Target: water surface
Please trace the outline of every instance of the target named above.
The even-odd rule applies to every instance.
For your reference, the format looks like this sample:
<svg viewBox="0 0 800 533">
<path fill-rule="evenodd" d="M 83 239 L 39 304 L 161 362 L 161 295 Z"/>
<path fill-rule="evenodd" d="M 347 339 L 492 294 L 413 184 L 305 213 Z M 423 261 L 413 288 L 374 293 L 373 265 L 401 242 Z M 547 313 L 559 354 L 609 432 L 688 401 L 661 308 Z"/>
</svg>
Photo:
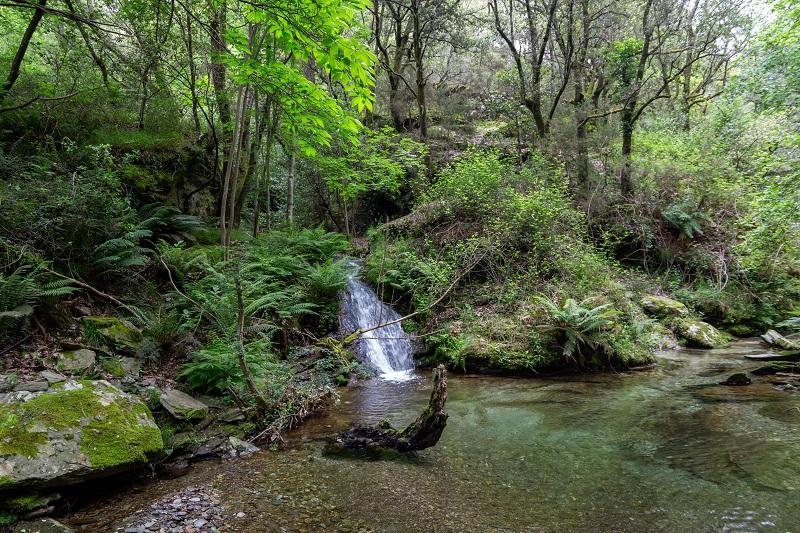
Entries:
<svg viewBox="0 0 800 533">
<path fill-rule="evenodd" d="M 742 358 L 744 354 L 762 350 L 755 341 L 742 341 L 727 349 L 709 351 L 683 350 L 662 354 L 658 368 L 637 372 L 538 379 L 451 376 L 449 381 L 448 424 L 439 445 L 410 459 L 370 460 L 337 457 L 325 454 L 325 438 L 355 422 L 374 422 L 387 415 L 399 426 L 411 421 L 426 402 L 430 385 L 427 377 L 399 384 L 375 380 L 343 392 L 341 404 L 327 415 L 310 421 L 290 437 L 288 451 L 260 453 L 245 461 L 200 464 L 184 478 L 154 483 L 98 502 L 71 517 L 87 530 L 114 530 L 126 513 L 188 484 L 211 484 L 217 489 L 230 513 L 245 512 L 247 518 L 230 521 L 228 531 L 559 531 L 800 531 L 800 394 L 783 391 L 766 382 L 735 388 L 714 385 L 730 374 L 759 366 Z"/>
</svg>

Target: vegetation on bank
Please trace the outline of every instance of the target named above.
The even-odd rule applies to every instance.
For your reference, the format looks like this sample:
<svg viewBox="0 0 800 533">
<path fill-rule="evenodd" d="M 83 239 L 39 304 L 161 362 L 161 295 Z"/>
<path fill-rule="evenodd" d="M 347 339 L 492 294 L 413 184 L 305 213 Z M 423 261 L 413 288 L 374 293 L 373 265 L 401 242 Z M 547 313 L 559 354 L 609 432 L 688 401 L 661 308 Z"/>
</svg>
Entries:
<svg viewBox="0 0 800 533">
<path fill-rule="evenodd" d="M 366 276 L 384 300 L 409 315 L 403 326 L 422 341 L 421 361 L 458 370 L 515 373 L 633 368 L 653 362 L 653 350 L 677 341 L 709 348 L 772 328 L 797 332 L 800 307 L 800 159 L 797 0 L 772 3 L 773 18 L 759 22 L 737 2 L 625 1 L 612 11 L 594 0 L 491 1 L 478 13 L 469 2 L 322 0 L 261 4 L 231 0 L 197 4 L 144 0 L 107 0 L 100 8 L 80 1 L 10 2 L 0 8 L 0 246 L 0 394 L 37 394 L 55 387 L 49 380 L 106 378 L 145 400 L 160 426 L 166 452 L 176 456 L 231 431 L 272 441 L 334 397 L 336 386 L 367 373 L 338 334 L 338 293 L 347 283 L 342 256 L 364 256 Z M 205 399 L 217 425 L 175 417 L 159 400 L 159 393 L 174 387 Z M 10 450 L 11 434 L 29 423 L 0 412 L 0 454 Z M 13 451 L 34 454 L 40 437 L 29 431 Z"/>
</svg>

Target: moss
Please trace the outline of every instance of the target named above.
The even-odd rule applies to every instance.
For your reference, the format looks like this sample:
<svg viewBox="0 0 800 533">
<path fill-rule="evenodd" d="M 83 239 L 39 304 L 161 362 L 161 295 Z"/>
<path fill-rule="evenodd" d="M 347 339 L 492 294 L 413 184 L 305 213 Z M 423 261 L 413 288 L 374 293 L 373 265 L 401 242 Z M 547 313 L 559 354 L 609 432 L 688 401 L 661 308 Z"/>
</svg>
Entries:
<svg viewBox="0 0 800 533">
<path fill-rule="evenodd" d="M 55 430 L 74 428 L 82 429 L 80 450 L 88 456 L 91 467 L 101 469 L 134 462 L 145 462 L 150 454 L 162 448 L 163 443 L 159 429 L 153 424 L 142 424 L 143 419 L 152 418 L 147 407 L 138 401 L 118 398 L 106 406 L 100 393 L 105 392 L 117 393 L 116 389 L 104 384 L 84 381 L 82 389 L 40 395 L 22 404 L 2 407 L 0 411 L 0 452 L 35 456 L 37 447 L 47 441 L 46 433 L 30 431 L 36 425 Z"/>
<path fill-rule="evenodd" d="M 101 360 L 101 366 L 103 370 L 110 375 L 117 378 L 121 378 L 125 377 L 126 373 L 125 369 L 123 366 L 120 358 L 113 357 Z"/>
<path fill-rule="evenodd" d="M 642 307 L 649 313 L 659 317 L 672 316 L 679 316 L 688 314 L 688 309 L 684 304 L 676 300 L 666 297 L 655 295 L 646 295 L 641 298 L 640 303 Z"/>
<path fill-rule="evenodd" d="M 24 514 L 45 506 L 52 500 L 52 497 L 45 495 L 45 496 L 37 494 L 25 494 L 7 500 L 4 504 L 5 509 L 13 513 Z"/>
<path fill-rule="evenodd" d="M 10 485 L 14 482 L 13 481 L 11 477 L 7 476 L 0 476 L 0 489 L 5 486 Z"/>
<path fill-rule="evenodd" d="M 116 317 L 94 316 L 83 317 L 83 331 L 84 337 L 92 343 L 97 344 L 106 344 L 109 348 L 126 349 L 130 349 L 135 350 L 142 338 L 141 332 L 125 323 Z"/>
<path fill-rule="evenodd" d="M 41 432 L 35 432 L 29 431 L 28 425 L 12 412 L 10 406 L 0 405 L 0 454 L 9 454 L 20 455 L 28 457 L 35 457 L 38 453 L 38 446 L 45 443 L 47 439 L 45 434 Z M 10 478 L 7 483 L 3 483 L 4 478 L 0 478 L 0 486 L 10 483 Z"/>
</svg>

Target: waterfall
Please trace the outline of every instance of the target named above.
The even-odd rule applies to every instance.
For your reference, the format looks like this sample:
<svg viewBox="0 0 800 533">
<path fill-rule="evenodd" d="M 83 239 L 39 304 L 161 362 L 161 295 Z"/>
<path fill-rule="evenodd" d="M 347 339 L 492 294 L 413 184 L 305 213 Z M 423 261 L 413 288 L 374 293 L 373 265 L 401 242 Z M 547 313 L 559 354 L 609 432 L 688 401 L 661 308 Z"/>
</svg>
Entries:
<svg viewBox="0 0 800 533">
<path fill-rule="evenodd" d="M 391 381 L 404 381 L 412 378 L 414 365 L 409 337 L 403 330 L 400 321 L 392 324 L 366 332 L 355 342 L 355 349 L 358 356 L 378 372 L 381 378 Z M 359 329 L 365 329 L 396 320 L 401 316 L 380 300 L 375 292 L 358 278 L 360 264 L 354 260 L 347 264 L 351 267 L 347 285 L 343 292 L 340 310 L 340 327 L 343 332 L 349 333 Z"/>
</svg>

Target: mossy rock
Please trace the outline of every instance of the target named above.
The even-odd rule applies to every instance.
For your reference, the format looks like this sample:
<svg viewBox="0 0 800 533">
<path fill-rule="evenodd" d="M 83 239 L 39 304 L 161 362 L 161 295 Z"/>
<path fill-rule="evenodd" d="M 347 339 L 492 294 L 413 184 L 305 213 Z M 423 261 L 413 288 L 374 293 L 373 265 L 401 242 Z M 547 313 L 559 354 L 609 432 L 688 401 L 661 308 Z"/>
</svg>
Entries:
<svg viewBox="0 0 800 533">
<path fill-rule="evenodd" d="M 93 371 L 96 361 L 96 353 L 92 350 L 83 348 L 76 350 L 66 351 L 61 354 L 56 362 L 56 366 L 59 371 L 71 374 L 88 374 Z"/>
<path fill-rule="evenodd" d="M 671 317 L 688 315 L 688 309 L 685 304 L 667 297 L 655 295 L 644 295 L 640 300 L 640 304 L 647 313 L 657 317 Z"/>
<path fill-rule="evenodd" d="M 47 493 L 43 494 L 37 493 L 27 493 L 15 495 L 0 502 L 0 509 L 13 514 L 23 515 L 47 506 L 52 502 L 57 501 L 61 498 L 60 494 Z"/>
<path fill-rule="evenodd" d="M 690 346 L 704 348 L 715 348 L 723 346 L 730 341 L 729 337 L 715 328 L 711 325 L 703 321 L 692 319 L 682 319 L 674 322 L 674 329 L 677 335 L 686 340 Z"/>
<path fill-rule="evenodd" d="M 105 381 L 69 381 L 23 401 L 0 405 L 0 490 L 32 489 L 67 485 L 128 470 L 145 463 L 163 449 L 162 436 L 147 406 L 140 400 L 123 392 Z"/>
<path fill-rule="evenodd" d="M 205 418 L 209 415 L 209 407 L 202 402 L 177 389 L 161 390 L 159 400 L 162 406 L 174 417 L 179 420 L 201 420 Z"/>
<path fill-rule="evenodd" d="M 115 317 L 95 316 L 87 316 L 82 319 L 83 323 L 83 335 L 86 341 L 98 347 L 105 347 L 113 350 L 134 354 L 137 350 L 142 338 L 141 331 L 136 328 L 131 324 Z"/>
</svg>

